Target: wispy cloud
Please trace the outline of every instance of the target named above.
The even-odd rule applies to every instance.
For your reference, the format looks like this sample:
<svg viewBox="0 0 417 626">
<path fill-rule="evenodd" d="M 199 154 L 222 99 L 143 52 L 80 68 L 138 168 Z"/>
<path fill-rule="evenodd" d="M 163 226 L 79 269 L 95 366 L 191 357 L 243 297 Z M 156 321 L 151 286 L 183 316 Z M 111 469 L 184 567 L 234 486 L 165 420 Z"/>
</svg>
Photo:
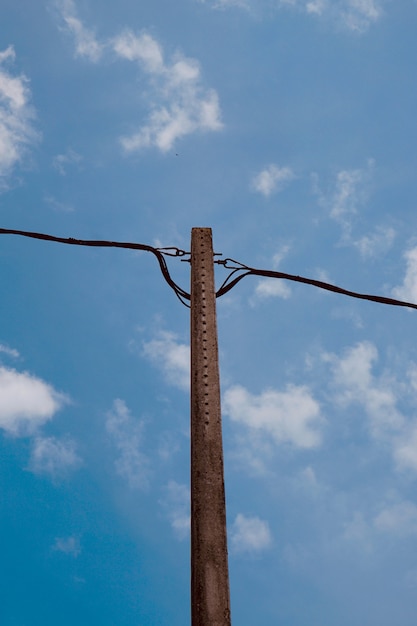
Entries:
<svg viewBox="0 0 417 626">
<path fill-rule="evenodd" d="M 212 6 L 212 8 L 219 9 L 224 9 L 233 7 L 237 7 L 243 9 L 249 9 L 251 5 L 250 0 L 198 0 L 199 2 L 208 4 Z"/>
<path fill-rule="evenodd" d="M 147 122 L 128 135 L 121 137 L 120 142 L 125 152 L 130 153 L 146 148 L 155 147 L 164 153 L 170 151 L 178 139 L 197 132 L 209 132 L 221 130 L 223 126 L 218 96 L 216 90 L 205 87 L 202 78 L 200 66 L 197 60 L 186 57 L 179 52 L 175 53 L 170 60 L 166 60 L 161 44 L 150 34 L 145 31 L 135 34 L 131 29 L 126 29 L 117 36 L 105 42 L 101 42 L 97 39 L 93 30 L 87 28 L 78 17 L 74 0 L 56 0 L 63 29 L 71 33 L 74 39 L 76 56 L 84 57 L 93 62 L 98 62 L 102 57 L 105 50 L 111 50 L 117 57 L 137 64 L 145 75 L 149 76 L 149 105 L 151 110 Z M 57 160 L 57 166 L 63 168 L 64 162 Z"/>
<path fill-rule="evenodd" d="M 62 28 L 71 34 L 74 39 L 76 57 L 84 57 L 93 62 L 98 62 L 102 57 L 104 46 L 96 38 L 94 31 L 85 27 L 77 14 L 77 10 L 73 0 L 56 0 L 56 4 L 62 23 Z"/>
<path fill-rule="evenodd" d="M 66 554 L 75 558 L 80 555 L 81 551 L 80 541 L 78 537 L 72 536 L 67 537 L 57 537 L 53 546 L 53 550 Z"/>
<path fill-rule="evenodd" d="M 345 1 L 340 3 L 339 15 L 342 22 L 349 30 L 360 33 L 365 32 L 369 27 L 371 25 L 380 19 L 383 13 L 381 0 L 343 0 Z"/>
<path fill-rule="evenodd" d="M 413 416 L 407 416 L 399 409 L 400 399 L 409 396 L 414 403 L 416 399 L 416 389 L 413 383 L 416 367 L 413 363 L 409 365 L 406 374 L 409 384 L 397 382 L 392 372 L 384 371 L 379 377 L 374 374 L 373 369 L 378 360 L 378 352 L 376 348 L 371 342 L 363 341 L 345 351 L 341 358 L 334 355 L 323 355 L 324 359 L 330 361 L 333 368 L 333 382 L 338 390 L 334 400 L 341 406 L 357 405 L 362 406 L 369 421 L 369 433 L 376 441 L 381 442 L 391 450 L 393 458 L 399 470 L 417 472 L 417 422 Z"/>
<path fill-rule="evenodd" d="M 371 434 L 377 439 L 384 438 L 389 434 L 396 432 L 404 426 L 404 418 L 398 410 L 396 397 L 388 378 L 377 379 L 373 374 L 372 369 L 378 358 L 378 352 L 376 348 L 371 342 L 364 341 L 351 348 L 347 349 L 341 358 L 334 355 L 327 355 L 323 357 L 331 362 L 333 369 L 334 382 L 340 391 L 336 397 L 337 402 L 346 406 L 350 404 L 359 404 L 363 406 L 369 418 Z"/>
<path fill-rule="evenodd" d="M 291 295 L 291 290 L 286 283 L 282 280 L 270 278 L 266 278 L 259 281 L 255 289 L 255 295 L 262 299 L 273 297 L 279 297 L 284 299 L 288 299 Z"/>
<path fill-rule="evenodd" d="M 69 166 L 78 165 L 82 160 L 82 156 L 75 151 L 70 148 L 64 153 L 56 155 L 53 159 L 52 164 L 55 169 L 63 176 L 67 175 L 67 170 Z"/>
<path fill-rule="evenodd" d="M 107 414 L 106 425 L 106 429 L 112 440 L 118 452 L 118 456 L 115 462 L 115 467 L 117 474 L 126 479 L 130 488 L 136 488 L 143 489 L 148 488 L 150 472 L 150 463 L 148 458 L 141 450 L 143 443 L 143 423 L 134 419 L 124 401 L 120 399 L 115 399 L 112 410 Z"/>
<path fill-rule="evenodd" d="M 403 429 L 402 435 L 396 439 L 394 447 L 394 457 L 399 469 L 404 470 L 410 470 L 413 472 L 417 472 L 417 423 L 413 422 Z"/>
<path fill-rule="evenodd" d="M 143 344 L 143 353 L 145 357 L 149 358 L 151 362 L 161 370 L 164 374 L 168 383 L 188 392 L 190 384 L 190 350 L 189 345 L 179 342 L 177 337 L 174 333 L 165 331 L 160 331 L 155 339 Z"/>
<path fill-rule="evenodd" d="M 0 190 L 7 188 L 7 180 L 14 168 L 23 158 L 27 154 L 28 148 L 38 140 L 39 136 L 33 127 L 34 110 L 30 104 L 31 96 L 28 80 L 24 75 L 14 76 L 6 69 L 6 65 L 16 60 L 14 47 L 10 46 L 0 54 Z"/>
<path fill-rule="evenodd" d="M 319 18 L 326 19 L 349 31 L 360 34 L 366 32 L 371 25 L 375 23 L 382 17 L 384 0 L 276 0 L 274 6 L 278 9 L 295 10 L 302 14 L 315 16 Z M 250 11 L 256 8 L 258 13 L 260 9 L 270 10 L 272 4 L 267 0 L 197 0 L 217 9 L 223 9 L 236 7 Z"/>
<path fill-rule="evenodd" d="M 167 516 L 176 535 L 181 540 L 186 539 L 190 531 L 190 490 L 186 485 L 180 484 L 175 481 L 171 480 L 164 489 L 164 497 L 160 502 L 166 512 Z"/>
<path fill-rule="evenodd" d="M 357 236 L 354 232 L 355 222 L 359 222 L 361 210 L 365 207 L 370 194 L 374 165 L 374 159 L 369 159 L 366 167 L 362 168 L 341 170 L 336 174 L 335 178 L 325 191 L 321 188 L 318 175 L 312 174 L 313 192 L 317 195 L 319 204 L 327 211 L 329 217 L 341 226 L 342 233 L 341 244 L 355 247 L 363 258 L 367 259 L 376 257 L 386 253 L 393 244 L 396 234 L 395 230 L 391 226 L 379 225 L 369 234 Z"/>
<path fill-rule="evenodd" d="M 327 209 L 330 217 L 341 224 L 347 232 L 346 234 L 350 234 L 351 224 L 352 217 L 357 214 L 359 206 L 361 206 L 367 196 L 365 184 L 369 178 L 369 174 L 368 169 L 353 169 L 349 170 L 340 170 L 336 175 L 332 188 L 328 191 L 324 192 L 320 189 L 317 176 L 313 176 L 314 190 L 317 194 L 321 205 Z"/>
<path fill-rule="evenodd" d="M 153 96 L 150 103 L 152 110 L 147 123 L 130 135 L 121 138 L 121 144 L 127 153 L 154 146 L 163 152 L 170 151 L 178 139 L 195 132 L 219 131 L 222 127 L 221 115 L 218 96 L 215 90 L 203 86 L 200 67 L 195 59 L 187 58 L 177 52 L 169 62 L 165 62 L 162 47 L 156 39 L 144 31 L 137 35 L 127 29 L 113 40 L 113 48 L 118 57 L 137 63 L 150 78 Z"/>
<path fill-rule="evenodd" d="M 417 506 L 413 503 L 409 501 L 403 501 L 398 503 L 388 506 L 381 511 L 376 517 L 374 521 L 374 525 L 378 530 L 400 536 L 417 535 Z"/>
<path fill-rule="evenodd" d="M 404 257 L 406 260 L 406 270 L 402 285 L 394 288 L 392 293 L 396 298 L 417 303 L 417 247 L 414 247 L 405 252 Z"/>
<path fill-rule="evenodd" d="M 317 174 L 312 174 L 313 192 L 317 195 L 319 204 L 327 211 L 329 217 L 339 224 L 342 230 L 342 243 L 356 246 L 364 256 L 375 252 L 382 239 L 389 240 L 394 234 L 382 228 L 378 229 L 373 236 L 360 238 L 357 242 L 352 236 L 353 224 L 369 197 L 370 187 L 374 165 L 374 161 L 369 159 L 366 168 L 340 170 L 335 176 L 335 180 L 331 183 L 326 191 L 322 189 Z"/>
<path fill-rule="evenodd" d="M 367 258 L 372 258 L 387 252 L 392 245 L 396 235 L 395 229 L 388 227 L 378 226 L 372 234 L 366 235 L 352 241 L 353 245 L 358 249 L 362 257 Z"/>
<path fill-rule="evenodd" d="M 56 413 L 68 400 L 66 396 L 58 392 L 49 384 L 27 372 L 22 373 L 5 367 L 0 367 L 0 428 L 14 436 L 24 436 L 32 434 L 42 425 L 53 418 Z"/>
<path fill-rule="evenodd" d="M 251 185 L 253 190 L 258 192 L 268 198 L 272 193 L 280 191 L 292 181 L 296 177 L 292 169 L 288 167 L 280 167 L 275 164 L 270 164 L 256 175 L 253 177 Z"/>
<path fill-rule="evenodd" d="M 255 290 L 255 295 L 257 298 L 262 299 L 273 297 L 280 297 L 287 300 L 291 295 L 292 291 L 287 282 L 283 280 L 275 278 L 262 278 L 257 284 Z M 290 247 L 289 245 L 284 245 L 274 256 L 272 260 L 272 267 L 276 270 L 284 257 L 288 254 Z M 254 299 L 252 299 L 250 304 L 254 304 Z"/>
<path fill-rule="evenodd" d="M 70 439 L 66 439 L 60 440 L 54 437 L 36 437 L 33 442 L 29 467 L 30 471 L 39 475 L 46 475 L 55 480 L 65 478 L 73 471 L 77 469 L 82 465 L 82 461 L 76 450 L 76 445 L 74 441 Z"/>
<path fill-rule="evenodd" d="M 2 353 L 10 357 L 15 358 L 19 358 L 20 355 L 18 351 L 7 346 L 2 344 L 0 344 L 0 353 Z"/>
<path fill-rule="evenodd" d="M 231 528 L 231 547 L 236 552 L 256 553 L 269 548 L 272 544 L 272 536 L 267 522 L 257 517 L 247 517 L 242 514 L 238 514 Z"/>
<path fill-rule="evenodd" d="M 74 210 L 73 206 L 57 200 L 57 199 L 52 196 L 45 196 L 44 201 L 55 211 L 66 213 L 70 213 L 74 211 Z"/>
<path fill-rule="evenodd" d="M 289 443 L 298 448 L 314 448 L 320 445 L 321 441 L 320 427 L 322 422 L 319 405 L 307 387 L 303 386 L 287 385 L 284 391 L 269 389 L 255 396 L 242 386 L 237 385 L 228 389 L 224 395 L 224 411 L 233 421 L 244 425 L 251 431 L 260 433 L 277 444 Z"/>
</svg>

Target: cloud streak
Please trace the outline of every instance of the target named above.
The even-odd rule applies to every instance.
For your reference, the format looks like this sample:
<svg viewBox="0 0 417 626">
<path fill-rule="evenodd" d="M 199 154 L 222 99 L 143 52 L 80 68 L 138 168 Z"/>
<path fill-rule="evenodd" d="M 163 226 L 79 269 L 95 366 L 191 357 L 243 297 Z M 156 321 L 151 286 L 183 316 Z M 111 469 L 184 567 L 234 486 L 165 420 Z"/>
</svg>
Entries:
<svg viewBox="0 0 417 626">
<path fill-rule="evenodd" d="M 341 244 L 350 245 L 356 248 L 364 259 L 373 258 L 386 252 L 393 244 L 396 234 L 392 227 L 383 225 L 377 225 L 372 233 L 358 237 L 353 235 L 355 222 L 359 222 L 361 210 L 366 206 L 370 193 L 374 163 L 374 159 L 369 159 L 366 168 L 348 169 L 338 171 L 333 181 L 326 191 L 320 187 L 318 174 L 312 173 L 313 191 L 317 196 L 319 205 L 327 211 L 329 217 L 340 225 L 342 232 Z"/>
<path fill-rule="evenodd" d="M 84 57 L 88 60 L 97 63 L 101 58 L 103 53 L 104 47 L 97 39 L 94 32 L 90 29 L 86 28 L 78 16 L 75 4 L 72 0 L 58 0 L 56 4 L 62 23 L 62 29 L 70 33 L 74 40 L 75 50 L 76 57 Z"/>
<path fill-rule="evenodd" d="M 383 16 L 383 0 L 276 0 L 274 5 L 277 9 L 284 9 L 297 11 L 302 14 L 310 15 L 319 18 L 328 20 L 339 26 L 351 32 L 361 34 L 365 32 Z M 244 9 L 250 13 L 264 9 L 270 9 L 270 3 L 266 0 L 197 0 L 210 6 L 214 9 L 224 9 L 234 7 Z"/>
<path fill-rule="evenodd" d="M 15 60 L 14 47 L 10 46 L 0 54 L 0 191 L 6 189 L 8 185 L 7 180 L 18 163 L 22 161 L 30 146 L 37 142 L 39 137 L 33 126 L 34 110 L 30 104 L 31 96 L 28 79 L 24 75 L 14 76 L 6 69 L 7 65 Z"/>
<path fill-rule="evenodd" d="M 48 476 L 54 480 L 66 478 L 72 471 L 77 469 L 82 465 L 82 461 L 76 451 L 76 446 L 75 442 L 69 439 L 60 440 L 54 437 L 36 437 L 33 443 L 31 456 L 29 464 L 29 469 L 35 474 Z"/>
<path fill-rule="evenodd" d="M 144 148 L 155 147 L 164 153 L 170 151 L 178 139 L 195 132 L 219 131 L 223 127 L 218 96 L 215 90 L 205 88 L 202 83 L 200 66 L 196 60 L 185 57 L 179 53 L 175 54 L 170 62 L 165 62 L 162 48 L 155 38 L 145 32 L 134 34 L 131 30 L 126 30 L 112 41 L 114 51 L 120 58 L 137 63 L 142 71 L 150 77 L 153 93 L 151 104 L 152 111 L 146 124 L 140 127 L 138 131 L 121 138 L 121 143 L 127 154 Z"/>
<path fill-rule="evenodd" d="M 396 396 L 387 381 L 383 379 L 379 380 L 372 373 L 373 365 L 378 361 L 378 352 L 375 346 L 366 340 L 345 351 L 342 357 L 329 356 L 333 366 L 334 382 L 340 390 L 337 400 L 341 405 L 348 405 L 354 403 L 361 404 L 365 409 L 370 421 L 371 434 L 378 439 L 384 438 L 387 434 L 395 432 L 402 428 L 404 424 L 404 420 L 396 405 Z"/>
<path fill-rule="evenodd" d="M 406 270 L 402 285 L 394 288 L 392 292 L 395 298 L 417 303 L 417 247 L 414 247 L 405 252 L 404 257 L 406 260 Z"/>
<path fill-rule="evenodd" d="M 166 60 L 161 44 L 146 31 L 135 33 L 127 28 L 115 37 L 100 43 L 93 31 L 85 26 L 78 16 L 74 0 L 58 0 L 56 4 L 62 25 L 61 29 L 70 33 L 73 38 L 75 47 L 75 55 L 96 63 L 101 60 L 106 50 L 111 51 L 120 59 L 135 63 L 149 79 L 149 101 L 150 113 L 146 122 L 137 129 L 120 138 L 120 143 L 126 154 L 153 147 L 165 153 L 171 150 L 179 139 L 196 132 L 210 132 L 222 130 L 223 126 L 218 95 L 216 90 L 204 87 L 199 63 L 194 59 L 186 57 L 179 52 L 175 53 L 170 60 Z M 63 174 L 65 161 L 54 164 Z"/>
<path fill-rule="evenodd" d="M 81 552 L 81 548 L 79 538 L 72 536 L 67 537 L 57 537 L 53 546 L 53 550 L 57 551 L 75 558 L 78 557 Z"/>
<path fill-rule="evenodd" d="M 190 490 L 186 485 L 180 484 L 175 481 L 171 480 L 165 488 L 165 498 L 159 502 L 166 511 L 168 518 L 175 533 L 178 539 L 182 540 L 188 538 L 190 531 Z"/>
<path fill-rule="evenodd" d="M 363 341 L 350 348 L 340 358 L 333 355 L 324 355 L 324 359 L 331 362 L 333 369 L 333 381 L 338 391 L 335 397 L 336 402 L 343 407 L 356 404 L 363 407 L 369 421 L 369 432 L 373 439 L 383 444 L 388 445 L 398 469 L 417 472 L 417 422 L 413 416 L 406 416 L 398 407 L 399 403 L 398 390 L 401 389 L 401 396 L 410 395 L 415 403 L 416 395 L 415 379 L 416 367 L 415 363 L 408 366 L 407 376 L 410 382 L 408 386 L 398 384 L 390 372 L 385 372 L 378 377 L 373 373 L 373 369 L 379 358 L 377 349 L 371 342 Z"/>
<path fill-rule="evenodd" d="M 141 451 L 143 435 L 142 437 L 143 423 L 134 420 L 131 415 L 129 410 L 124 401 L 120 399 L 115 399 L 112 410 L 107 414 L 106 425 L 106 430 L 117 450 L 118 456 L 115 461 L 115 467 L 117 474 L 126 480 L 130 488 L 137 489 L 147 489 L 149 482 L 149 458 Z"/>
<path fill-rule="evenodd" d="M 279 297 L 285 299 L 290 298 L 292 292 L 287 282 L 283 280 L 270 278 L 266 278 L 259 280 L 255 289 L 255 296 L 260 299 L 266 299 L 272 297 Z M 274 255 L 272 261 L 274 269 L 278 269 L 279 265 L 290 249 L 290 245 L 286 245 L 281 248 L 281 250 Z M 253 304 L 254 300 L 252 299 L 251 303 Z"/>
</svg>

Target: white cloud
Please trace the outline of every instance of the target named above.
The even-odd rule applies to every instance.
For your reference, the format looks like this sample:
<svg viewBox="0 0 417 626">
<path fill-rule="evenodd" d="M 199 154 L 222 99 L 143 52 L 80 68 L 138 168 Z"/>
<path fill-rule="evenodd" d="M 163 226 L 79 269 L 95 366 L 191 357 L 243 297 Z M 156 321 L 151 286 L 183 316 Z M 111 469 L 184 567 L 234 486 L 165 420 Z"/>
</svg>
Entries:
<svg viewBox="0 0 417 626">
<path fill-rule="evenodd" d="M 74 165 L 78 165 L 82 160 L 82 156 L 75 151 L 70 148 L 63 154 L 59 154 L 54 157 L 52 163 L 53 167 L 63 176 L 66 176 L 68 166 Z"/>
<path fill-rule="evenodd" d="M 231 548 L 237 552 L 258 552 L 269 548 L 272 544 L 272 536 L 267 522 L 262 520 L 258 517 L 247 517 L 242 514 L 238 514 L 233 524 L 231 531 Z"/>
<path fill-rule="evenodd" d="M 305 6 L 306 12 L 310 14 L 314 14 L 319 16 L 322 15 L 326 8 L 326 0 L 312 0 L 307 2 Z"/>
<path fill-rule="evenodd" d="M 250 9 L 250 0 L 198 0 L 202 3 L 210 3 L 213 8 L 218 9 L 225 9 L 231 7 L 235 7 L 245 9 Z"/>
<path fill-rule="evenodd" d="M 395 459 L 400 469 L 409 469 L 413 471 L 417 471 L 417 424 L 413 424 L 409 428 L 405 430 L 402 436 L 397 439 L 395 443 L 394 454 Z"/>
<path fill-rule="evenodd" d="M 385 0 L 275 0 L 275 8 L 279 8 L 295 10 L 305 14 L 323 18 L 331 21 L 349 31 L 357 33 L 364 33 L 371 25 L 379 20 L 383 14 L 382 5 Z M 230 7 L 237 7 L 249 10 L 252 8 L 265 9 L 265 12 L 270 9 L 270 2 L 267 0 L 259 0 L 256 2 L 252 0 L 198 0 L 201 2 L 209 4 L 216 9 L 224 9 Z"/>
<path fill-rule="evenodd" d="M 18 351 L 2 344 L 0 344 L 0 353 L 2 353 L 13 358 L 19 358 L 20 355 Z"/>
<path fill-rule="evenodd" d="M 377 529 L 381 531 L 388 532 L 401 536 L 407 536 L 417 534 L 417 506 L 409 501 L 404 501 L 386 508 L 377 515 L 374 521 L 374 524 Z"/>
<path fill-rule="evenodd" d="M 321 434 L 318 428 L 321 422 L 319 406 L 306 386 L 287 385 L 285 391 L 280 391 L 269 389 L 256 396 L 247 391 L 244 387 L 237 385 L 230 388 L 225 392 L 223 405 L 224 411 L 234 421 L 243 424 L 254 431 L 271 438 L 277 443 L 288 443 L 301 448 L 314 448 L 321 444 Z"/>
<path fill-rule="evenodd" d="M 417 422 L 413 419 L 407 419 L 403 413 L 398 409 L 399 394 L 404 398 L 405 392 L 415 395 L 414 378 L 416 368 L 415 364 L 411 364 L 408 371 L 409 386 L 399 385 L 389 372 L 384 372 L 378 377 L 373 374 L 373 366 L 378 362 L 378 353 L 376 347 L 368 341 L 363 341 L 345 352 L 344 356 L 339 358 L 334 355 L 325 355 L 324 358 L 332 363 L 333 367 L 334 382 L 339 390 L 335 400 L 342 405 L 357 404 L 363 407 L 369 419 L 370 436 L 389 445 L 398 469 L 405 470 L 417 471 Z"/>
<path fill-rule="evenodd" d="M 150 35 L 145 32 L 138 36 L 134 35 L 131 31 L 127 30 L 114 40 L 113 46 L 117 55 L 130 61 L 136 61 L 141 64 L 144 70 L 151 74 L 164 74 L 166 70 L 164 63 L 162 48 L 158 42 Z"/>
<path fill-rule="evenodd" d="M 164 499 L 160 501 L 161 505 L 165 508 L 172 527 L 175 533 L 180 540 L 187 538 L 190 532 L 190 490 L 186 485 L 180 484 L 175 481 L 171 480 L 165 488 L 165 495 Z"/>
<path fill-rule="evenodd" d="M 117 474 L 126 479 L 130 488 L 147 488 L 149 481 L 149 459 L 141 450 L 143 436 L 142 438 L 143 423 L 133 419 L 128 408 L 123 400 L 115 399 L 113 406 L 113 410 L 107 414 L 106 429 L 111 437 L 118 452 L 118 457 L 115 462 L 115 467 Z"/>
<path fill-rule="evenodd" d="M 79 468 L 82 462 L 76 451 L 76 446 L 75 442 L 69 439 L 60 440 L 54 437 L 36 437 L 33 442 L 29 468 L 33 473 L 41 475 L 47 475 L 54 479 L 58 479 L 66 477 L 70 472 Z"/>
<path fill-rule="evenodd" d="M 384 438 L 388 435 L 401 431 L 404 426 L 404 418 L 398 410 L 396 397 L 389 379 L 383 376 L 378 380 L 372 373 L 373 364 L 378 361 L 378 352 L 375 346 L 367 341 L 363 341 L 346 351 L 344 357 L 326 356 L 333 364 L 334 381 L 340 390 L 337 400 L 344 405 L 355 403 L 363 406 L 369 418 L 371 434 L 377 439 Z"/>
<path fill-rule="evenodd" d="M 67 400 L 64 395 L 54 390 L 52 386 L 40 379 L 26 372 L 21 373 L 5 367 L 0 367 L 0 428 L 15 436 L 23 436 L 32 434 L 39 427 L 51 419 Z"/>
<path fill-rule="evenodd" d="M 371 258 L 387 252 L 387 251 L 392 245 L 396 234 L 394 228 L 378 226 L 372 235 L 364 236 L 353 242 L 353 246 L 357 247 L 362 257 L 367 258 Z"/>
<path fill-rule="evenodd" d="M 157 338 L 143 344 L 143 354 L 164 373 L 168 383 L 173 385 L 183 390 L 188 391 L 190 386 L 190 350 L 189 345 L 178 342 L 177 337 L 173 332 L 162 331 L 158 333 Z"/>
<path fill-rule="evenodd" d="M 359 207 L 364 201 L 366 197 L 366 191 L 365 186 L 369 177 L 369 171 L 362 169 L 357 169 L 353 170 L 342 170 L 337 173 L 333 193 L 326 200 L 330 210 L 330 217 L 344 225 L 350 225 L 350 218 L 357 213 Z"/>
<path fill-rule="evenodd" d="M 281 262 L 286 256 L 290 250 L 290 245 L 284 245 L 273 255 L 272 262 L 273 262 L 273 266 L 275 269 L 279 266 Z"/>
<path fill-rule="evenodd" d="M 197 131 L 219 131 L 222 126 L 218 95 L 214 90 L 205 88 L 202 83 L 200 67 L 196 60 L 185 57 L 178 53 L 173 58 L 171 62 L 165 62 L 161 45 L 150 35 L 146 32 L 136 35 L 127 29 L 112 41 L 113 49 L 119 57 L 138 63 L 144 72 L 150 76 L 153 90 L 152 111 L 146 124 L 133 134 L 121 138 L 122 146 L 127 153 L 154 146 L 163 152 L 169 151 L 180 138 Z"/>
<path fill-rule="evenodd" d="M 382 15 L 382 8 L 380 0 L 346 0 L 340 3 L 340 18 L 348 29 L 360 33 L 366 31 L 370 25 L 378 20 Z"/>
<path fill-rule="evenodd" d="M 280 167 L 274 164 L 270 164 L 253 178 L 252 183 L 252 188 L 266 197 L 268 197 L 274 192 L 280 191 L 291 181 L 295 178 L 295 175 L 291 168 L 287 167 Z"/>
<path fill-rule="evenodd" d="M 138 64 L 150 80 L 150 105 L 151 111 L 147 122 L 134 132 L 120 139 L 121 145 L 127 154 L 144 148 L 155 147 L 164 152 L 170 151 L 178 139 L 198 131 L 202 132 L 217 131 L 223 127 L 218 96 L 215 90 L 205 88 L 202 82 L 200 66 L 197 61 L 176 53 L 170 61 L 165 61 L 163 50 L 159 42 L 147 32 L 136 34 L 127 28 L 117 36 L 104 44 L 98 41 L 92 31 L 86 28 L 77 16 L 74 0 L 56 0 L 65 29 L 71 33 L 75 40 L 76 55 L 85 57 L 94 62 L 100 61 L 106 47 L 112 50 L 118 57 Z"/>
<path fill-rule="evenodd" d="M 21 162 L 26 153 L 29 146 L 36 142 L 38 136 L 32 125 L 34 114 L 33 108 L 29 104 L 31 96 L 27 79 L 24 75 L 14 76 L 5 69 L 5 63 L 15 60 L 15 53 L 13 47 L 9 46 L 6 50 L 0 53 L 0 190 L 7 187 L 7 179 L 16 165 Z"/>
<path fill-rule="evenodd" d="M 271 297 L 280 297 L 284 299 L 288 299 L 291 295 L 291 290 L 287 284 L 283 280 L 270 278 L 264 278 L 259 281 L 255 289 L 255 295 L 263 299 Z"/>
<path fill-rule="evenodd" d="M 74 38 L 76 56 L 84 57 L 93 62 L 98 62 L 102 56 L 103 50 L 103 45 L 97 40 L 93 31 L 86 28 L 78 17 L 75 4 L 72 0 L 57 0 L 56 4 L 64 25 L 64 29 L 71 33 Z"/>
<path fill-rule="evenodd" d="M 291 295 L 292 291 L 287 282 L 281 279 L 265 278 L 259 281 L 255 289 L 255 296 L 261 299 L 272 297 L 280 297 L 287 300 Z M 290 245 L 285 245 L 273 256 L 272 263 L 274 269 L 278 269 L 278 267 L 281 262 L 288 253 L 290 249 Z M 253 300 L 251 302 L 253 305 Z"/>
<path fill-rule="evenodd" d="M 356 236 L 352 233 L 355 220 L 366 203 L 370 194 L 372 177 L 374 166 L 374 159 L 368 159 L 367 167 L 360 169 L 341 170 L 337 173 L 334 180 L 325 193 L 320 187 L 318 175 L 312 174 L 313 191 L 318 197 L 319 204 L 327 210 L 329 217 L 339 224 L 342 230 L 342 244 L 354 246 L 364 259 L 373 258 L 386 253 L 393 243 L 396 235 L 395 229 L 388 226 L 378 225 L 373 232 L 367 235 Z"/>
<path fill-rule="evenodd" d="M 395 298 L 416 303 L 417 303 L 417 246 L 405 252 L 404 256 L 406 260 L 406 273 L 402 285 L 393 289 L 393 294 Z"/>
<path fill-rule="evenodd" d="M 64 213 L 70 213 L 74 211 L 74 210 L 73 206 L 59 201 L 55 198 L 52 196 L 46 196 L 45 195 L 44 200 L 53 210 Z"/>
<path fill-rule="evenodd" d="M 81 548 L 79 539 L 73 535 L 68 537 L 56 538 L 54 543 L 53 550 L 72 556 L 75 558 L 78 557 L 81 552 Z"/>
</svg>

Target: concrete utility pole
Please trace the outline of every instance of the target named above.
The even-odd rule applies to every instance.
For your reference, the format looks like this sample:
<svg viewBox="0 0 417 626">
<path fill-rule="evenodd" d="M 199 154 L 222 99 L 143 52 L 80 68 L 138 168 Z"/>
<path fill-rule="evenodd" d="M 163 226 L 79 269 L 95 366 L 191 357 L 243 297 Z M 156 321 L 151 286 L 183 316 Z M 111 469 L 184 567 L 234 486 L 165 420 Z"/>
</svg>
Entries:
<svg viewBox="0 0 417 626">
<path fill-rule="evenodd" d="M 193 228 L 191 238 L 191 584 L 192 626 L 231 626 L 228 567 L 222 437 L 218 351 L 212 236 L 211 228 Z"/>
</svg>

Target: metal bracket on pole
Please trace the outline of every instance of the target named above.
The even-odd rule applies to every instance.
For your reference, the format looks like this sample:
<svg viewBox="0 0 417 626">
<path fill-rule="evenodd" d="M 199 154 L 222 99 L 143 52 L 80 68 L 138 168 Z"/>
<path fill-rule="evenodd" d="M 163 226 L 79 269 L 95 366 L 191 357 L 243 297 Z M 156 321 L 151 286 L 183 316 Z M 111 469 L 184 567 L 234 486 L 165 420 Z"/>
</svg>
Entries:
<svg viewBox="0 0 417 626">
<path fill-rule="evenodd" d="M 224 481 L 218 350 L 212 237 L 211 228 L 193 228 L 191 242 L 191 582 L 192 626 L 231 626 L 227 546 L 225 494 Z"/>
</svg>

